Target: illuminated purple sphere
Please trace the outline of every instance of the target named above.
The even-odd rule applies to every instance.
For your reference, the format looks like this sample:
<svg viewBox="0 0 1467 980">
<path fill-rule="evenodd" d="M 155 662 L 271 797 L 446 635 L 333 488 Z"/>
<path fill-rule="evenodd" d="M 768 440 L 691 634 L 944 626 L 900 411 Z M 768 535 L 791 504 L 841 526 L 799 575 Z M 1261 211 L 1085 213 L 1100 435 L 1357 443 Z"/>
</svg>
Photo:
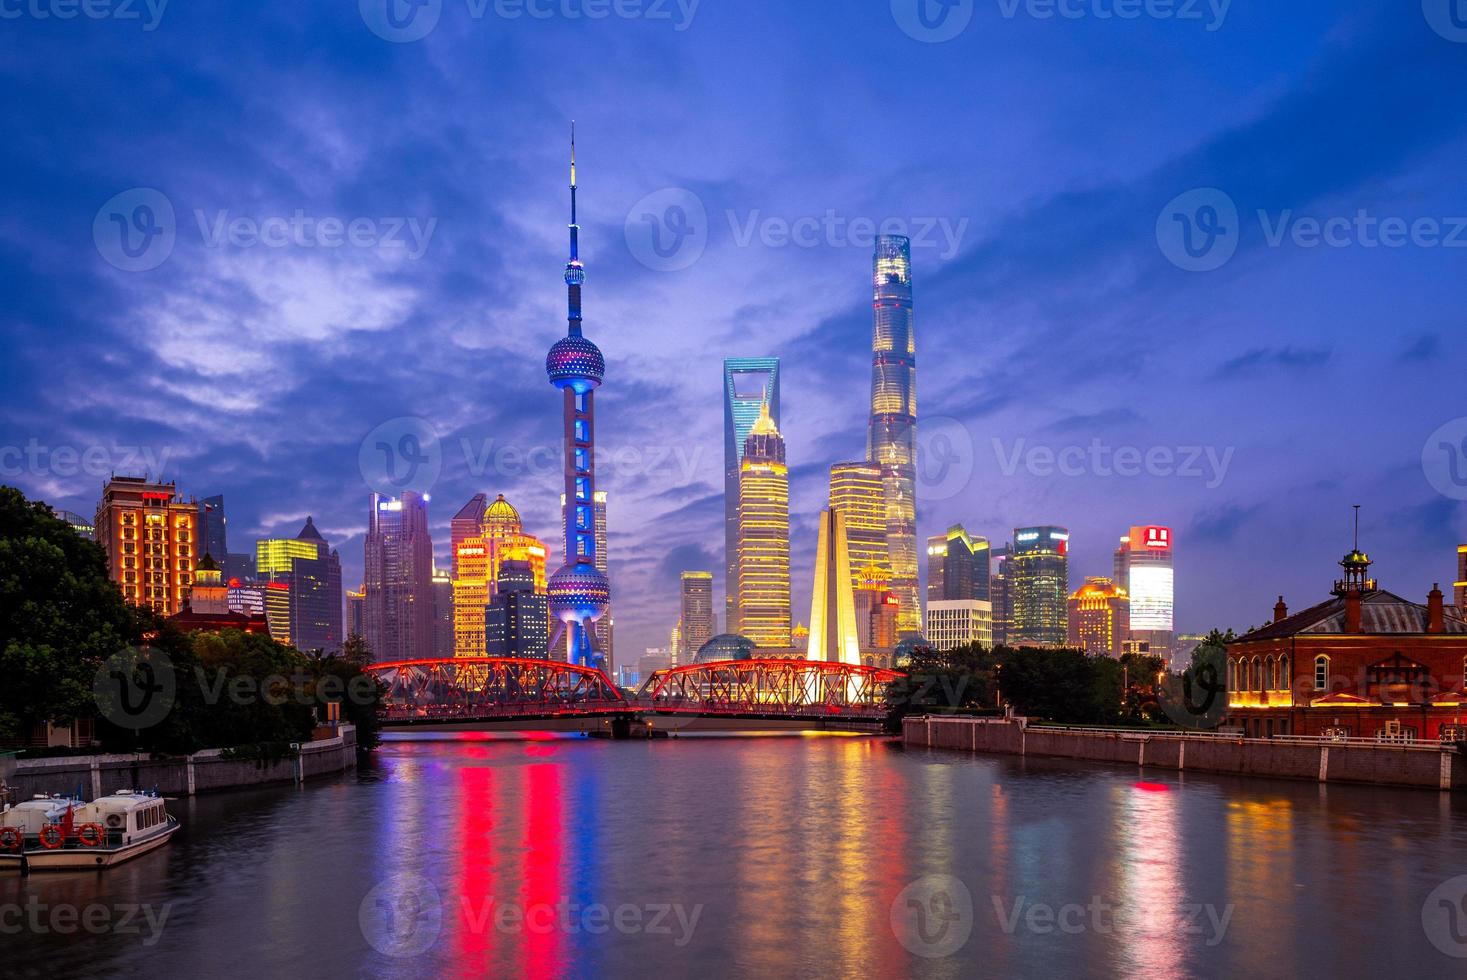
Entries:
<svg viewBox="0 0 1467 980">
<path fill-rule="evenodd" d="M 550 383 L 557 388 L 562 389 L 569 387 L 581 393 L 601 385 L 605 370 L 604 358 L 598 347 L 588 339 L 580 336 L 569 336 L 556 342 L 551 348 L 546 359 L 546 369 Z"/>
<path fill-rule="evenodd" d="M 580 564 L 563 565 L 548 581 L 549 602 L 552 616 L 565 623 L 581 622 L 586 619 L 599 620 L 610 606 L 610 589 L 607 577 L 592 565 Z"/>
</svg>

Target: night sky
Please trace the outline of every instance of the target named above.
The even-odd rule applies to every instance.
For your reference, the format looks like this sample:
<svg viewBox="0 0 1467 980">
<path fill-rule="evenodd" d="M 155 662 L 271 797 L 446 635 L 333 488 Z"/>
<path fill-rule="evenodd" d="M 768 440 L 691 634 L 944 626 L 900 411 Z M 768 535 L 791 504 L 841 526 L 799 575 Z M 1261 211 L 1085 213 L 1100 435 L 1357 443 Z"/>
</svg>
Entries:
<svg viewBox="0 0 1467 980">
<path fill-rule="evenodd" d="M 431 512 L 440 564 L 447 564 L 447 521 L 473 492 L 505 493 L 558 555 L 559 400 L 544 378 L 544 351 L 564 330 L 568 126 L 577 120 L 586 328 L 609 362 L 598 404 L 620 659 L 667 641 L 681 569 L 722 570 L 722 357 L 783 357 L 783 427 L 793 474 L 795 619 L 807 621 L 815 527 L 830 463 L 863 455 L 869 398 L 871 225 L 913 234 L 922 466 L 921 536 L 957 523 L 1001 541 L 1016 524 L 1063 523 L 1073 530 L 1072 582 L 1110 572 L 1110 551 L 1131 523 L 1176 527 L 1179 630 L 1257 625 L 1282 592 L 1296 608 L 1323 599 L 1349 541 L 1351 504 L 1363 504 L 1363 542 L 1385 587 L 1422 602 L 1433 581 L 1449 584 L 1467 523 L 1444 441 L 1467 452 L 1462 387 L 1467 205 L 1463 176 L 1467 40 L 1444 1 L 1315 0 L 1135 5 L 1139 18 L 1115 17 L 1116 0 L 1061 5 L 1081 17 L 1044 17 L 1045 3 L 966 0 L 929 30 L 911 1 L 597 3 L 535 1 L 536 18 L 514 1 L 436 0 L 386 16 L 385 0 L 104 6 L 113 16 L 61 18 L 66 0 L 6 6 L 0 240 L 4 286 L 0 481 L 90 516 L 107 472 L 140 473 L 139 447 L 187 494 L 227 496 L 232 551 L 251 550 L 256 536 L 294 535 L 309 514 L 341 554 L 348 583 L 360 581 L 368 497 L 358 455 L 370 432 L 405 416 L 427 420 L 440 438 Z M 1112 473 L 1117 449 L 1142 457 L 1141 476 Z M 1330 244 L 1316 244 L 1310 221 L 1336 219 Z"/>
</svg>

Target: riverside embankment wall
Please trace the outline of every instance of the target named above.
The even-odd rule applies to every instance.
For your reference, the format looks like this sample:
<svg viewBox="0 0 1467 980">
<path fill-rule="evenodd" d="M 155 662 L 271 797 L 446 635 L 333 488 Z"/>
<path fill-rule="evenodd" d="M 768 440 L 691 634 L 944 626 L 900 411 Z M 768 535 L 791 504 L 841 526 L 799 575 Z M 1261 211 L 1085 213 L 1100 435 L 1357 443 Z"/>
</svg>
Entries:
<svg viewBox="0 0 1467 980">
<path fill-rule="evenodd" d="M 976 753 L 1052 757 L 1141 766 L 1148 768 L 1411 787 L 1445 790 L 1467 788 L 1467 759 L 1452 746 L 1342 743 L 1140 732 L 1062 729 L 1029 726 L 1021 719 L 990 719 L 911 717 L 904 720 L 903 734 L 906 745 L 969 751 Z"/>
<path fill-rule="evenodd" d="M 336 737 L 301 744 L 298 756 L 272 761 L 224 758 L 223 750 L 208 750 L 186 757 L 155 760 L 146 755 L 108 755 L 19 760 L 8 780 L 12 802 L 28 799 L 37 794 L 73 793 L 79 788 L 89 800 L 124 788 L 154 790 L 170 797 L 282 783 L 289 783 L 341 773 L 356 766 L 356 734 L 353 726 L 342 725 Z"/>
</svg>

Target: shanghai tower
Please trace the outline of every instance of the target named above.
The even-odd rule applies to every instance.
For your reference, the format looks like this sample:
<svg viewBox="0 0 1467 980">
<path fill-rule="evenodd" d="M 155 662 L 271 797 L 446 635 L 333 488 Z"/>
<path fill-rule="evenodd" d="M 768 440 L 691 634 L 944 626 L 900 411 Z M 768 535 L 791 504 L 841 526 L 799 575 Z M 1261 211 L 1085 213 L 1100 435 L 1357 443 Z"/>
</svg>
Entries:
<svg viewBox="0 0 1467 980">
<path fill-rule="evenodd" d="M 916 530 L 916 427 L 915 356 L 909 239 L 901 236 L 878 236 L 874 256 L 873 350 L 871 407 L 866 459 L 880 466 L 885 499 L 887 540 L 891 571 L 890 589 L 899 599 L 897 629 L 900 634 L 919 633 L 922 627 L 918 599 L 918 552 Z"/>
<path fill-rule="evenodd" d="M 610 603 L 609 581 L 596 565 L 595 482 L 595 389 L 601 385 L 606 364 L 599 348 L 582 334 L 581 292 L 586 273 L 578 255 L 574 130 L 572 126 L 570 176 L 570 256 L 563 275 L 568 291 L 568 335 L 555 343 L 547 354 L 546 367 L 549 383 L 562 393 L 563 409 L 565 563 L 547 582 L 551 614 L 561 623 L 552 642 L 553 655 L 563 648 L 568 663 L 605 670 L 604 653 L 594 647 L 595 623 L 605 615 Z"/>
</svg>

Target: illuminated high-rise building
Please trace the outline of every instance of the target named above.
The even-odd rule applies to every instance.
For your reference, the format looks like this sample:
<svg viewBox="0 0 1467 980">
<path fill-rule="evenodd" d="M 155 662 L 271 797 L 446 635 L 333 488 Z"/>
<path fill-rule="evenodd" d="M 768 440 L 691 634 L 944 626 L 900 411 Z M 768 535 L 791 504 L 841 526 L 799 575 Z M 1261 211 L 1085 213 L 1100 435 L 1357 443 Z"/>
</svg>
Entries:
<svg viewBox="0 0 1467 980">
<path fill-rule="evenodd" d="M 582 298 L 585 270 L 578 256 L 577 194 L 574 133 L 572 128 L 570 176 L 570 256 L 564 272 L 568 304 L 568 335 L 552 345 L 546 360 L 547 380 L 562 394 L 564 466 L 564 492 L 570 504 L 565 510 L 564 531 L 565 563 L 548 582 L 551 613 L 560 624 L 557 637 L 564 641 L 552 655 L 557 659 L 562 648 L 569 663 L 605 670 L 605 654 L 595 646 L 595 623 L 605 616 L 611 602 L 608 576 L 597 567 L 594 513 L 595 485 L 595 393 L 604 378 L 605 360 L 600 348 L 583 336 Z"/>
<path fill-rule="evenodd" d="M 861 577 L 865 570 L 874 566 L 880 579 L 889 584 L 891 571 L 888 553 L 885 492 L 880 465 L 868 462 L 848 462 L 833 465 L 830 470 L 829 507 L 841 511 L 846 532 L 848 552 L 854 575 L 853 586 L 859 589 Z"/>
<path fill-rule="evenodd" d="M 541 539 L 524 532 L 520 515 L 510 502 L 501 494 L 482 511 L 479 533 L 462 537 L 455 550 L 454 563 L 458 570 L 452 582 L 453 657 L 478 657 L 486 655 L 486 611 L 495 595 L 500 569 L 510 562 L 523 562 L 532 576 L 532 590 L 541 596 L 547 593 L 546 567 L 548 550 Z"/>
<path fill-rule="evenodd" d="M 1068 616 L 1069 645 L 1090 654 L 1118 657 L 1123 654 L 1129 630 L 1131 603 L 1129 596 L 1112 578 L 1090 577 L 1070 596 Z"/>
<path fill-rule="evenodd" d="M 199 532 L 197 536 L 197 558 L 201 559 L 208 554 L 220 568 L 222 574 L 224 568 L 223 564 L 228 554 L 227 539 L 227 521 L 225 513 L 224 498 L 221 494 L 201 499 L 199 503 Z"/>
<path fill-rule="evenodd" d="M 415 491 L 404 491 L 400 499 L 377 493 L 372 494 L 365 550 L 365 638 L 377 662 L 430 658 L 433 652 L 432 545 L 428 524 L 427 497 Z"/>
<path fill-rule="evenodd" d="M 990 600 L 990 545 L 985 537 L 971 535 L 960 525 L 955 525 L 942 535 L 929 537 L 927 543 L 927 599 L 929 603 L 936 601 Z"/>
<path fill-rule="evenodd" d="M 174 616 L 183 609 L 194 579 L 199 513 L 197 502 L 181 500 L 174 483 L 153 483 L 144 478 L 114 476 L 104 485 L 94 522 L 95 540 L 104 548 L 110 580 L 118 584 L 125 598 L 133 604 L 148 607 L 163 616 Z"/>
<path fill-rule="evenodd" d="M 455 515 L 450 522 L 450 580 L 458 577 L 457 558 L 458 546 L 467 538 L 480 536 L 483 532 L 484 519 L 488 505 L 487 494 L 480 493 L 473 496 Z"/>
<path fill-rule="evenodd" d="M 780 360 L 775 357 L 727 358 L 723 364 L 723 391 L 725 454 L 725 624 L 738 624 L 738 532 L 739 482 L 745 444 L 755 423 L 766 409 L 776 428 L 781 425 L 780 402 Z"/>
<path fill-rule="evenodd" d="M 891 571 L 891 589 L 899 598 L 899 629 L 906 634 L 921 633 L 921 617 L 918 591 L 919 563 L 916 529 L 916 374 L 910 250 L 910 240 L 904 236 L 878 236 L 874 256 L 873 359 L 867 458 L 881 467 L 886 507 L 887 544 Z"/>
<path fill-rule="evenodd" d="M 681 614 L 674 644 L 677 664 L 691 663 L 698 650 L 711 639 L 715 632 L 712 585 L 714 575 L 706 571 L 683 571 L 680 578 L 681 598 L 680 602 Z"/>
<path fill-rule="evenodd" d="M 1133 526 L 1120 543 L 1114 557 L 1114 582 L 1130 596 L 1129 638 L 1148 643 L 1152 655 L 1170 658 L 1174 644 L 1174 600 L 1173 533 L 1171 528 L 1159 526 Z"/>
<path fill-rule="evenodd" d="M 261 586 L 265 610 L 265 616 L 271 638 L 280 643 L 290 645 L 295 642 L 291 630 L 291 587 L 289 582 L 276 580 L 263 582 Z"/>
<path fill-rule="evenodd" d="M 813 660 L 857 664 L 861 663 L 860 643 L 843 515 L 839 510 L 825 509 L 821 514 L 818 537 L 807 658 Z"/>
<path fill-rule="evenodd" d="M 545 659 L 548 655 L 548 599 L 543 589 L 537 587 L 535 572 L 529 561 L 507 560 L 500 565 L 495 593 L 485 614 L 486 652 L 489 656 Z"/>
<path fill-rule="evenodd" d="M 894 650 L 898 641 L 896 622 L 899 600 L 889 589 L 883 570 L 874 564 L 870 564 L 856 573 L 857 583 L 853 593 L 859 642 L 863 657 L 868 663 L 874 658 L 882 660 L 879 665 L 889 666 L 889 658 L 880 657 Z"/>
<path fill-rule="evenodd" d="M 1462 614 L 1467 615 L 1467 545 L 1461 545 L 1458 549 L 1458 568 L 1454 594 L 1455 605 Z"/>
<path fill-rule="evenodd" d="M 1069 587 L 1068 560 L 1070 535 L 1067 529 L 1055 525 L 1016 529 L 1012 553 L 1008 559 L 1006 573 L 1011 579 L 1013 618 L 1009 641 L 1014 646 L 1061 648 L 1068 642 L 1068 607 Z"/>
<path fill-rule="evenodd" d="M 286 584 L 289 588 L 289 641 L 302 651 L 321 651 L 329 655 L 339 654 L 343 641 L 341 565 L 339 555 L 331 550 L 312 520 L 309 516 L 300 533 L 292 539 L 264 539 L 256 542 L 256 572 L 263 581 Z"/>
<path fill-rule="evenodd" d="M 365 607 L 366 591 L 364 586 L 356 590 L 351 590 L 346 592 L 346 631 L 348 636 L 354 635 L 365 638 Z M 448 648 L 451 650 L 451 641 Z"/>
<path fill-rule="evenodd" d="M 963 599 L 928 602 L 925 638 L 934 650 L 944 651 L 977 644 L 987 648 L 993 647 L 992 604 L 985 600 Z"/>
<path fill-rule="evenodd" d="M 995 645 L 1008 645 L 1013 626 L 1013 588 L 1008 563 L 1012 553 L 1012 545 L 1006 545 L 991 550 L 990 579 L 990 597 L 993 613 L 993 629 Z"/>
<path fill-rule="evenodd" d="M 433 658 L 445 659 L 454 657 L 455 642 L 453 608 L 453 579 L 448 571 L 437 568 L 435 563 L 431 576 L 433 604 Z"/>
<path fill-rule="evenodd" d="M 746 440 L 740 474 L 737 585 L 739 619 L 736 632 L 763 648 L 789 648 L 791 638 L 789 482 L 784 443 L 766 405 Z"/>
</svg>

